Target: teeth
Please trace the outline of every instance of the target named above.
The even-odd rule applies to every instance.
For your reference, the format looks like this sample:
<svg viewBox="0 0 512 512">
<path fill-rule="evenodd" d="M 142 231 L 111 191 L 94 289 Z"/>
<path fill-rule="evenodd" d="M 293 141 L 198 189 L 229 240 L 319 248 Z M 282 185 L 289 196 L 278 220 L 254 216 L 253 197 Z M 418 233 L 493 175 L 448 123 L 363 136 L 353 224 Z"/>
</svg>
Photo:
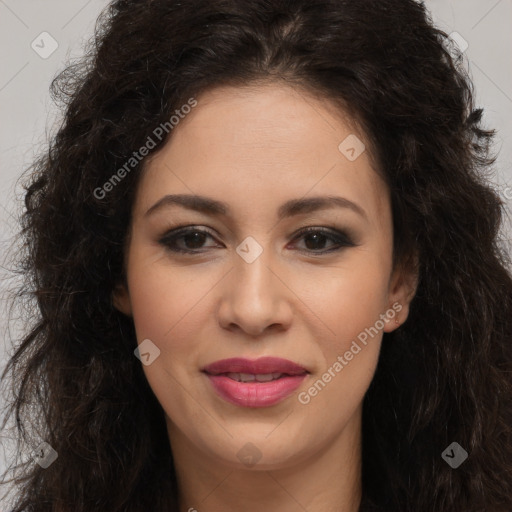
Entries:
<svg viewBox="0 0 512 512">
<path fill-rule="evenodd" d="M 274 373 L 270 374 L 260 374 L 256 375 L 256 380 L 259 382 L 266 382 L 277 379 L 278 378 L 283 374 L 280 373 Z"/>
<path fill-rule="evenodd" d="M 280 373 L 261 374 L 253 375 L 255 374 L 239 373 L 227 373 L 226 376 L 230 378 L 239 382 L 255 382 L 253 381 L 262 382 L 268 382 L 279 378 L 284 374 Z"/>
</svg>

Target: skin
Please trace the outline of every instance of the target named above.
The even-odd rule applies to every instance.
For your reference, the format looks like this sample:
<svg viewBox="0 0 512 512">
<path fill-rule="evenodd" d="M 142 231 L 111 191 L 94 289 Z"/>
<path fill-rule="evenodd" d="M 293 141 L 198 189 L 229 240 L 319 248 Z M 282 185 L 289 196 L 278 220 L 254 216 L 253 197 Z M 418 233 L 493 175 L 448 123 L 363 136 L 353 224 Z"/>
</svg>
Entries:
<svg viewBox="0 0 512 512">
<path fill-rule="evenodd" d="M 361 497 L 361 433 L 362 401 L 376 370 L 382 335 L 399 327 L 392 319 L 307 404 L 299 403 L 298 394 L 307 390 L 350 348 L 352 341 L 398 301 L 402 308 L 395 318 L 404 323 L 416 286 L 416 275 L 392 270 L 393 233 L 389 191 L 371 164 L 368 148 L 354 161 L 349 161 L 337 147 L 351 133 L 363 141 L 367 139 L 333 103 L 278 83 L 241 88 L 227 87 L 213 89 L 198 97 L 198 105 L 177 125 L 165 147 L 148 159 L 137 190 L 126 257 L 127 287 L 120 285 L 114 293 L 114 306 L 134 320 L 138 342 L 149 338 L 162 352 L 143 370 L 164 411 L 179 481 L 181 511 L 217 512 L 231 510 L 300 512 L 357 512 Z M 296 392 L 275 406 L 253 409 L 230 404 L 217 395 L 200 368 L 216 360 L 233 357 L 255 358 L 270 355 L 292 360 L 311 372 Z M 364 216 L 349 208 L 333 207 L 277 220 L 277 208 L 290 199 L 327 195 L 344 197 L 364 210 Z M 145 216 L 145 212 L 166 194 L 195 194 L 226 202 L 230 212 L 216 217 L 171 204 Z M 175 253 L 158 242 L 164 234 L 183 224 L 211 232 L 212 237 L 179 239 L 176 245 L 196 251 L 196 255 Z M 296 238 L 296 231 L 309 226 L 350 232 L 353 244 L 325 254 L 321 252 L 338 246 L 336 240 L 308 235 Z M 254 238 L 264 250 L 254 262 L 248 264 L 235 250 L 248 235 Z M 261 458 L 250 468 L 236 455 L 249 442 Z"/>
</svg>

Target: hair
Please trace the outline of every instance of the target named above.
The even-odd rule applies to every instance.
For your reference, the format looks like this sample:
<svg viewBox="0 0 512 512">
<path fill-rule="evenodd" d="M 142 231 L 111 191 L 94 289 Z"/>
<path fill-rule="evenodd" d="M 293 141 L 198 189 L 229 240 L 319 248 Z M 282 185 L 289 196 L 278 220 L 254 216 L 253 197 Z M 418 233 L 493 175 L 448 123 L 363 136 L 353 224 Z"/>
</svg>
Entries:
<svg viewBox="0 0 512 512">
<path fill-rule="evenodd" d="M 482 128 L 482 109 L 475 109 L 471 81 L 447 34 L 435 27 L 424 5 L 413 0 L 115 0 L 103 11 L 83 58 L 69 65 L 52 83 L 52 95 L 60 103 L 65 115 L 48 148 L 28 170 L 21 224 L 19 269 L 25 278 L 19 297 L 32 304 L 31 324 L 17 345 L 2 378 L 11 377 L 13 392 L 6 415 L 15 422 L 18 458 L 44 439 L 58 452 L 58 460 L 45 470 L 29 460 L 14 467 L 18 492 L 13 512 L 178 511 L 178 487 L 163 413 L 133 352 L 137 345 L 133 320 L 113 308 L 112 291 L 126 279 L 123 258 L 135 193 L 145 159 L 100 197 L 94 192 L 111 178 L 179 107 L 213 87 L 285 84 L 332 101 L 362 128 L 391 194 L 394 267 L 418 271 L 418 286 L 407 322 L 393 333 L 384 334 L 378 368 L 363 403 L 363 511 L 366 506 L 389 512 L 511 511 L 512 503 L 512 282 L 509 259 L 499 237 L 506 206 L 489 183 L 493 131 Z M 461 466 L 453 470 L 440 455 L 455 440 L 470 454 Z M 152 151 L 153 155 L 173 135 L 170 129 Z"/>
</svg>

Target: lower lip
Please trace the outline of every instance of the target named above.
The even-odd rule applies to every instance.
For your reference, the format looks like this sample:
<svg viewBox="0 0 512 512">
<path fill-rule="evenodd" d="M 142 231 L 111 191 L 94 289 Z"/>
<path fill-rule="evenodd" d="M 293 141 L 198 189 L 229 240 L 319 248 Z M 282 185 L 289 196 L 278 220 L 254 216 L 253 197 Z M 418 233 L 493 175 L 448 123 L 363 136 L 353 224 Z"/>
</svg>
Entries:
<svg viewBox="0 0 512 512">
<path fill-rule="evenodd" d="M 212 375 L 206 374 L 218 395 L 227 401 L 237 406 L 257 408 L 271 406 L 280 402 L 293 393 L 300 385 L 307 375 L 286 376 L 269 382 L 238 382 L 224 375 Z"/>
</svg>

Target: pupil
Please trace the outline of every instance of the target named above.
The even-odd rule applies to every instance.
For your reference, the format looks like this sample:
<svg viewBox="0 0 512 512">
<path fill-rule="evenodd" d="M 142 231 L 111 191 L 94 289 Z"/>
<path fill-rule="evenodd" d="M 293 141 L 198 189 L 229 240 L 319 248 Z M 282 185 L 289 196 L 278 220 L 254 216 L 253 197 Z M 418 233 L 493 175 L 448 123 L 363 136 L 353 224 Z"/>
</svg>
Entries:
<svg viewBox="0 0 512 512">
<path fill-rule="evenodd" d="M 192 248 L 199 248 L 203 245 L 205 236 L 207 236 L 205 234 L 198 232 L 194 232 L 188 234 L 184 237 L 187 247 Z M 192 239 L 192 247 L 190 247 L 191 244 L 187 242 L 191 239 Z"/>
<path fill-rule="evenodd" d="M 317 234 L 308 235 L 306 236 L 305 241 L 306 245 L 308 249 L 316 249 L 323 248 L 324 244 L 320 243 L 321 247 L 315 246 L 315 242 L 312 243 L 314 244 L 308 244 L 308 240 L 312 239 L 317 242 L 320 240 L 325 242 L 325 235 L 320 234 L 316 233 Z M 313 247 L 310 246 L 313 245 Z"/>
</svg>

